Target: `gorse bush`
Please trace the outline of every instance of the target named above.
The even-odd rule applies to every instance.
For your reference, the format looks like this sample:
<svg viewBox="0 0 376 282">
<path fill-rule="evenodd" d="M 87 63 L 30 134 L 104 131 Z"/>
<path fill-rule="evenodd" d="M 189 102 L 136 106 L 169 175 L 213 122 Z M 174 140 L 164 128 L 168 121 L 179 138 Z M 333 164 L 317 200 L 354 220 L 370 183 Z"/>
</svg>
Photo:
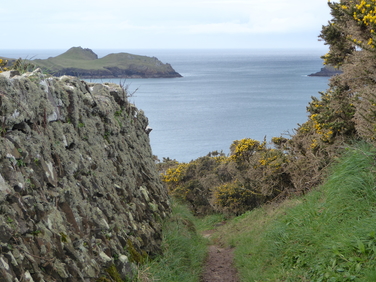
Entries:
<svg viewBox="0 0 376 282">
<path fill-rule="evenodd" d="M 162 181 L 167 185 L 169 193 L 177 199 L 190 203 L 193 210 L 197 213 L 206 213 L 212 210 L 209 200 L 210 198 L 209 191 L 205 186 L 205 179 L 209 170 L 210 172 L 217 162 L 217 157 L 209 157 L 207 156 L 191 162 L 189 164 L 185 163 L 176 163 L 178 164 L 171 163 L 171 166 L 162 173 Z M 165 166 L 165 162 L 158 165 L 164 167 Z"/>
<path fill-rule="evenodd" d="M 247 138 L 243 139 L 234 141 L 230 148 L 231 152 L 231 160 L 232 160 L 240 164 L 249 161 L 252 156 L 257 152 L 263 150 L 265 146 L 265 142 L 261 143 L 258 141 L 253 139 Z"/>
<path fill-rule="evenodd" d="M 326 92 L 321 94 L 321 100 L 313 97 L 308 107 L 308 111 L 310 114 L 310 121 L 312 122 L 312 126 L 316 133 L 320 136 L 320 140 L 326 143 L 332 143 L 338 135 L 345 135 L 352 136 L 355 132 L 355 125 L 353 119 L 355 111 L 354 103 L 356 99 L 350 94 L 348 89 L 335 86 L 336 78 L 333 78 L 331 84 L 333 87 Z"/>
<path fill-rule="evenodd" d="M 14 70 L 14 71 L 18 71 L 21 74 L 28 72 L 30 72 L 36 69 L 36 65 L 31 62 L 30 60 L 20 58 L 16 60 L 14 60 L 12 65 L 8 65 L 9 63 L 9 61 L 5 59 L 0 59 L 0 72 Z"/>
<path fill-rule="evenodd" d="M 233 213 L 238 214 L 258 206 L 275 197 L 291 185 L 288 177 L 284 172 L 283 166 L 288 162 L 286 155 L 283 151 L 279 149 L 267 148 L 266 142 L 260 142 L 246 137 L 245 139 L 234 141 L 231 147 L 232 154 L 226 157 L 223 153 L 213 152 L 204 157 L 199 158 L 189 163 L 172 163 L 168 169 L 161 169 L 166 167 L 166 163 L 162 163 L 158 164 L 162 173 L 162 180 L 166 185 L 171 195 L 177 198 L 188 202 L 196 214 L 204 214 L 216 211 L 217 212 Z M 283 138 L 276 138 L 275 140 L 280 146 L 286 140 Z"/>
<path fill-rule="evenodd" d="M 354 124 L 356 134 L 369 141 L 376 142 L 376 98 L 374 89 L 376 82 L 374 78 L 376 73 L 375 64 L 375 60 L 376 50 L 375 46 L 376 32 L 376 2 L 372 0 L 343 1 L 336 3 L 329 2 L 333 18 L 328 25 L 323 28 L 321 36 L 330 46 L 330 52 L 324 57 L 327 64 L 341 65 L 344 73 L 336 78 L 336 86 L 345 102 L 350 102 L 351 108 L 349 112 L 344 109 L 349 118 L 353 113 L 353 117 L 351 120 Z"/>
<path fill-rule="evenodd" d="M 1 59 L 0 60 L 0 72 L 6 71 L 9 69 L 5 66 L 7 66 L 8 62 L 7 60 Z"/>
<path fill-rule="evenodd" d="M 224 184 L 214 188 L 214 204 L 221 207 L 226 209 L 226 211 L 230 211 L 235 212 L 243 211 L 247 209 L 247 207 L 253 207 L 258 206 L 259 202 L 259 198 L 262 199 L 262 194 L 258 194 L 247 187 L 237 180 L 236 181 Z"/>
<path fill-rule="evenodd" d="M 31 62 L 30 60 L 19 58 L 13 64 L 11 68 L 13 70 L 15 70 L 22 74 L 23 73 L 30 72 L 36 69 L 36 65 Z"/>
</svg>

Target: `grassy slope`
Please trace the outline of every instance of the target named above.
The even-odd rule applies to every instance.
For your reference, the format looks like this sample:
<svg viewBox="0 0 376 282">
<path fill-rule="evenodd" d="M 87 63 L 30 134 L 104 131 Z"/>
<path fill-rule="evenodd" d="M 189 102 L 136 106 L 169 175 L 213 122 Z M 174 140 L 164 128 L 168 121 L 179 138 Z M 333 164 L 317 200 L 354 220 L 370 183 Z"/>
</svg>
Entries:
<svg viewBox="0 0 376 282">
<path fill-rule="evenodd" d="M 361 144 L 348 150 L 333 168 L 326 182 L 320 187 L 303 197 L 287 200 L 281 204 L 266 205 L 228 221 L 226 225 L 219 227 L 211 240 L 225 242 L 235 248 L 235 262 L 243 281 L 376 281 L 376 182 L 375 178 L 376 160 L 376 149 L 367 144 Z M 184 206 L 174 204 L 174 215 L 164 226 L 164 256 L 147 264 L 140 273 L 146 272 L 148 279 L 139 281 L 157 281 L 152 279 L 159 281 L 199 281 L 201 265 L 205 256 L 206 242 L 196 234 L 200 231 L 213 228 L 214 224 L 223 220 L 224 216 L 211 216 L 203 218 L 194 218 Z M 197 228 L 196 232 L 192 232 L 193 226 Z"/>
<path fill-rule="evenodd" d="M 333 169 L 331 175 L 323 186 L 304 197 L 287 201 L 279 206 L 265 206 L 236 218 L 221 229 L 218 235 L 236 248 L 236 262 L 244 281 L 376 281 L 376 224 L 375 157 L 375 150 L 368 146 L 363 145 L 350 150 Z"/>
</svg>

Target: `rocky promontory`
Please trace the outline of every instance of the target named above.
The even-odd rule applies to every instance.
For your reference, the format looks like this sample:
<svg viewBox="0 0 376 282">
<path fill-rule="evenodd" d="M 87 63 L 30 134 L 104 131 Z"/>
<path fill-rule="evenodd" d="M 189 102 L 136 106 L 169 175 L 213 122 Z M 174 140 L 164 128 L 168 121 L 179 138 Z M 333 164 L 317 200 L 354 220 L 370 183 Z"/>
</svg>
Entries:
<svg viewBox="0 0 376 282">
<path fill-rule="evenodd" d="M 170 208 L 167 193 L 160 180 L 156 169 L 149 142 L 148 120 L 143 112 L 127 101 L 127 92 L 117 84 L 100 84 L 88 83 L 71 76 L 45 77 L 38 68 L 34 72 L 21 75 L 0 74 L 0 270 L 0 281 L 10 282 L 21 281 L 47 282 L 52 281 L 132 281 L 137 265 L 148 257 L 156 256 L 161 250 L 161 220 L 169 214 Z"/>
<path fill-rule="evenodd" d="M 64 53 L 55 57 L 51 57 L 47 59 L 37 59 L 29 61 L 31 63 L 52 75 L 59 76 L 64 75 L 77 76 L 81 78 L 168 78 L 181 77 L 181 75 L 174 70 L 171 65 L 167 63 L 163 63 L 155 57 L 142 56 L 125 53 L 115 53 L 99 58 L 91 49 L 79 47 L 72 47 Z"/>
<path fill-rule="evenodd" d="M 333 76 L 339 74 L 340 74 L 343 72 L 339 69 L 335 68 L 332 66 L 326 66 L 322 68 L 321 69 L 320 71 L 309 75 L 310 76 L 323 76 L 328 77 Z"/>
</svg>

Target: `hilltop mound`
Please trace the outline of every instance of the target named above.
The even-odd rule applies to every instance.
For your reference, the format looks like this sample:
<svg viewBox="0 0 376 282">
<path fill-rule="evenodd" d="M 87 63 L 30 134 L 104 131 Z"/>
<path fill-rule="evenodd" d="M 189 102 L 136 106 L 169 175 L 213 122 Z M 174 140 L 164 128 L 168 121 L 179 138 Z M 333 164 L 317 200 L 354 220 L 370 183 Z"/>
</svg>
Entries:
<svg viewBox="0 0 376 282">
<path fill-rule="evenodd" d="M 79 47 L 72 47 L 64 53 L 55 57 L 51 57 L 47 59 L 38 59 L 31 61 L 36 65 L 41 68 L 56 76 L 65 75 L 69 75 L 78 76 L 84 78 L 164 78 L 181 77 L 181 75 L 174 70 L 170 64 L 165 64 L 158 60 L 157 58 L 130 54 L 128 53 L 118 53 L 110 54 L 100 59 L 91 49 Z"/>
<path fill-rule="evenodd" d="M 92 50 L 88 48 L 76 47 L 72 47 L 64 53 L 55 57 L 50 57 L 49 59 L 54 61 L 62 59 L 67 59 L 88 60 L 94 60 L 98 59 L 98 56 Z"/>
</svg>

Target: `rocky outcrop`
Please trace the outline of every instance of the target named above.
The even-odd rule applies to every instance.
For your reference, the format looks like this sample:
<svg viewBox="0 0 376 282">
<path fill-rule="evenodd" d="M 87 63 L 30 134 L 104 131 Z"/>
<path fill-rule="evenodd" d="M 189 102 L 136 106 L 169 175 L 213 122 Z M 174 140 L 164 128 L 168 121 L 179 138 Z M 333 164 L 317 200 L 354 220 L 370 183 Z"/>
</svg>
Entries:
<svg viewBox="0 0 376 282">
<path fill-rule="evenodd" d="M 309 75 L 310 76 L 321 76 L 328 77 L 333 76 L 339 74 L 340 74 L 343 72 L 339 69 L 335 68 L 331 66 L 325 66 L 323 69 L 322 67 L 320 71 Z"/>
<path fill-rule="evenodd" d="M 128 102 L 124 89 L 114 84 L 91 84 L 69 76 L 44 78 L 39 69 L 31 73 L 10 78 L 0 75 L 0 276 L 2 281 L 117 281 L 129 279 L 134 275 L 135 266 L 148 256 L 160 253 L 161 231 L 161 221 L 170 211 L 167 194 L 156 173 L 148 135 L 145 131 L 149 122 L 143 112 Z"/>
</svg>

